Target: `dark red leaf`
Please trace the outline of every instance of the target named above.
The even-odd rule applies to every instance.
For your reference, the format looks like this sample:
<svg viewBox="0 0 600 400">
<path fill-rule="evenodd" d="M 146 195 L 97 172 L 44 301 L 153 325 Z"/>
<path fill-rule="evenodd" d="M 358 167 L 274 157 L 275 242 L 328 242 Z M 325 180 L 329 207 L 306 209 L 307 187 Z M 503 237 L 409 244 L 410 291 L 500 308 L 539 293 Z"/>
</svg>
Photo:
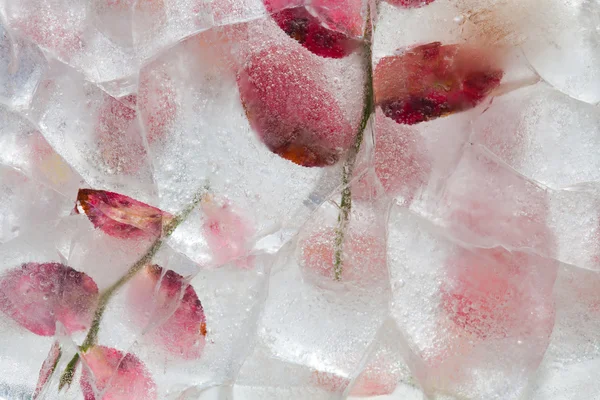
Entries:
<svg viewBox="0 0 600 400">
<path fill-rule="evenodd" d="M 80 189 L 78 193 L 76 212 L 85 213 L 93 224 L 110 236 L 126 239 L 136 239 L 160 236 L 164 225 L 168 224 L 172 220 L 173 216 L 154 207 L 117 193 L 100 190 Z"/>
</svg>

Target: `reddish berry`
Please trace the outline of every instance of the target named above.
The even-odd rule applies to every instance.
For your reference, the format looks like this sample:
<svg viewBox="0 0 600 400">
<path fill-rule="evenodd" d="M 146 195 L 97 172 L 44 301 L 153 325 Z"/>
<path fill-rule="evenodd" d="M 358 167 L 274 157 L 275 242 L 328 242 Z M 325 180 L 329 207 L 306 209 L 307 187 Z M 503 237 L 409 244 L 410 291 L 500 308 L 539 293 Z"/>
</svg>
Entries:
<svg viewBox="0 0 600 400">
<path fill-rule="evenodd" d="M 85 213 L 96 228 L 100 228 L 104 232 L 111 236 L 124 239 L 136 239 L 160 236 L 164 225 L 168 224 L 174 218 L 169 214 L 159 209 L 117 193 L 99 190 L 85 189 L 80 189 L 78 193 L 76 212 Z"/>
<path fill-rule="evenodd" d="M 324 84 L 319 79 L 319 67 L 312 58 L 298 50 L 285 46 L 272 46 L 252 54 L 238 76 L 238 84 L 241 98 L 251 125 L 270 150 L 284 158 L 306 167 L 320 167 L 336 163 L 353 142 L 354 130 L 345 117 L 333 96 L 323 89 Z"/>
<path fill-rule="evenodd" d="M 2 277 L 0 281 L 0 310 L 19 324 L 37 335 L 50 336 L 55 334 L 56 322 L 62 323 L 68 333 L 84 330 L 89 326 L 98 295 L 98 289 L 93 279 L 83 273 L 59 263 L 27 263 L 18 268 L 9 270 Z"/>
<path fill-rule="evenodd" d="M 137 325 L 146 326 L 151 322 L 150 317 L 154 315 L 154 319 L 168 318 L 153 329 L 147 334 L 156 342 L 160 344 L 170 353 L 186 359 L 198 358 L 201 354 L 205 345 L 206 327 L 205 317 L 201 303 L 193 287 L 187 283 L 183 277 L 171 270 L 164 271 L 160 266 L 154 265 L 146 267 L 134 277 L 129 292 L 129 300 Z"/>
<path fill-rule="evenodd" d="M 135 356 L 129 353 L 125 354 L 118 350 L 102 346 L 94 346 L 81 355 L 85 363 L 80 382 L 85 400 L 125 400 L 138 399 L 151 400 L 157 398 L 155 384 L 143 363 Z"/>
<path fill-rule="evenodd" d="M 289 36 L 297 41 L 314 54 L 324 57 L 333 58 L 342 58 L 350 54 L 360 45 L 360 41 L 340 32 L 325 27 L 319 19 L 308 11 L 305 7 L 298 7 L 281 9 L 274 7 L 274 0 L 265 0 L 265 5 L 280 28 Z M 341 24 L 348 23 L 339 13 L 333 13 L 332 16 L 333 21 Z"/>
<path fill-rule="evenodd" d="M 499 85 L 503 75 L 501 70 L 493 66 L 491 58 L 483 50 L 457 45 L 443 45 L 437 42 L 411 48 L 399 55 L 384 57 L 375 68 L 374 83 L 376 101 L 386 115 L 401 124 L 411 125 L 441 117 L 452 113 L 466 110 L 474 107 L 488 96 L 493 89 Z"/>
</svg>

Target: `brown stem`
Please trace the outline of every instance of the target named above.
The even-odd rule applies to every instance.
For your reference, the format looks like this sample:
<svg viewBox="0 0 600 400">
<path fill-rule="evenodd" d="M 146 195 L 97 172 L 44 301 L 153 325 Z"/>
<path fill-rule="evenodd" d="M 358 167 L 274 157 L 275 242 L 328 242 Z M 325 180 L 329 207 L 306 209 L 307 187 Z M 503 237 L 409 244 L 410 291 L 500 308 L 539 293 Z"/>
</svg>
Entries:
<svg viewBox="0 0 600 400">
<path fill-rule="evenodd" d="M 349 220 L 352 203 L 352 196 L 350 184 L 357 156 L 361 146 L 368 121 L 373 111 L 374 105 L 373 75 L 372 66 L 372 28 L 370 8 L 367 8 L 367 25 L 363 47 L 364 63 L 366 71 L 365 96 L 362 116 L 360 124 L 353 147 L 350 149 L 342 171 L 342 182 L 343 188 L 337 227 L 335 231 L 334 279 L 338 281 L 341 280 L 343 265 L 343 245 L 345 233 Z"/>
<path fill-rule="evenodd" d="M 194 197 L 194 200 L 180 213 L 175 217 L 164 227 L 162 236 L 156 239 L 145 254 L 131 266 L 125 275 L 124 275 L 100 295 L 92 323 L 84 341 L 80 347 L 80 352 L 85 352 L 90 348 L 96 344 L 102 318 L 108 304 L 113 295 L 126 283 L 138 273 L 145 265 L 149 264 L 166 240 L 182 222 L 186 220 L 189 215 L 209 190 L 207 185 Z M 66 385 L 70 385 L 74 376 L 74 372 L 79 360 L 79 352 L 70 361 L 61 376 L 59 384 L 59 391 Z"/>
</svg>

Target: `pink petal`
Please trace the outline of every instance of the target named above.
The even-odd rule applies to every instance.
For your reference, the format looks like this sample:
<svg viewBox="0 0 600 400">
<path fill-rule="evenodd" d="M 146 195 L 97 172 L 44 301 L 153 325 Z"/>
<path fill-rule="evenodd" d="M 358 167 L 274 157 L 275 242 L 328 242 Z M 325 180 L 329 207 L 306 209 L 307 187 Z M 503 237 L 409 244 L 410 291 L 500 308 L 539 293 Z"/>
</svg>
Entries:
<svg viewBox="0 0 600 400">
<path fill-rule="evenodd" d="M 0 279 L 0 310 L 13 319 L 20 325 L 36 334 L 44 336 L 51 336 L 55 334 L 55 326 L 57 321 L 61 322 L 69 333 L 87 329 L 91 321 L 93 312 L 98 296 L 98 289 L 95 283 L 88 275 L 58 263 L 27 263 L 18 268 L 10 270 Z"/>
<path fill-rule="evenodd" d="M 313 59 L 298 49 L 282 46 L 274 45 L 260 51 L 253 53 L 238 75 L 238 84 L 241 98 L 251 125 L 261 139 L 271 151 L 297 164 L 308 167 L 332 165 L 337 162 L 346 150 L 352 145 L 355 132 L 344 116 L 336 101 L 330 93 L 324 91 L 320 75 L 320 68 Z"/>
<path fill-rule="evenodd" d="M 97 145 L 105 164 L 112 170 L 131 175 L 139 171 L 144 164 L 146 157 L 146 151 L 144 147 L 135 109 L 137 101 L 137 95 L 129 95 L 118 99 L 107 96 L 99 111 L 95 129 Z"/>
<path fill-rule="evenodd" d="M 156 399 L 156 386 L 144 365 L 137 357 L 129 353 L 125 354 L 118 350 L 102 346 L 94 346 L 81 356 L 89 368 L 84 367 L 80 383 L 85 400 L 123 400 L 142 399 L 147 400 Z"/>
<path fill-rule="evenodd" d="M 78 193 L 76 212 L 85 213 L 96 228 L 99 228 L 107 234 L 114 237 L 126 239 L 136 239 L 160 236 L 164 225 L 168 224 L 173 217 L 171 214 L 164 212 L 159 209 L 117 193 L 99 190 L 85 189 L 80 189 Z"/>
<path fill-rule="evenodd" d="M 236 259 L 240 266 L 250 266 L 243 263 L 251 249 L 251 245 L 250 241 L 254 235 L 254 230 L 249 222 L 244 219 L 226 200 L 218 200 L 211 196 L 206 196 L 201 203 L 201 208 L 204 213 L 203 232 L 206 239 L 213 254 L 214 261 L 220 266 Z"/>
<path fill-rule="evenodd" d="M 164 138 L 170 125 L 174 119 L 177 111 L 176 92 L 171 78 L 165 71 L 158 69 L 154 69 L 146 73 L 142 74 L 140 78 L 139 97 L 139 102 L 140 112 L 145 124 L 148 142 L 151 143 Z"/>
<path fill-rule="evenodd" d="M 53 373 L 59 360 L 61 353 L 59 342 L 55 342 L 51 348 L 49 353 L 40 370 L 39 376 L 35 391 L 33 397 L 34 400 L 38 398 L 47 382 Z"/>
<path fill-rule="evenodd" d="M 398 377 L 391 373 L 384 371 L 375 371 L 367 369 L 361 373 L 355 382 L 350 393 L 351 396 L 361 397 L 370 396 L 378 396 L 387 395 L 393 393 L 399 381 Z"/>
<path fill-rule="evenodd" d="M 398 378 L 392 374 L 384 372 L 379 372 L 367 369 L 358 376 L 352 386 L 349 395 L 357 397 L 376 396 L 384 395 L 393 393 L 398 383 Z M 350 383 L 350 379 L 336 374 L 322 371 L 314 371 L 311 376 L 311 380 L 313 384 L 330 392 L 335 393 L 343 392 Z"/>
<path fill-rule="evenodd" d="M 69 58 L 84 48 L 85 44 L 83 39 L 83 35 L 79 28 L 67 23 L 63 20 L 64 15 L 57 15 L 52 11 L 46 8 L 41 10 L 35 14 L 29 14 L 24 18 L 16 21 L 16 26 L 23 35 L 36 44 L 51 51 L 64 58 Z"/>
<path fill-rule="evenodd" d="M 551 294 L 554 280 L 552 268 L 548 268 L 546 281 L 528 270 L 534 267 L 531 263 L 536 257 L 521 253 L 513 253 L 500 248 L 461 252 L 447 261 L 448 279 L 441 285 L 442 305 L 449 318 L 462 333 L 481 339 L 500 339 L 512 336 L 520 336 L 525 337 L 533 331 L 545 330 L 549 338 L 553 326 L 554 316 Z"/>
<path fill-rule="evenodd" d="M 183 277 L 171 270 L 164 271 L 160 266 L 154 265 L 146 267 L 136 275 L 132 282 L 128 297 L 132 313 L 138 325 L 147 326 L 152 315 L 155 319 L 168 318 L 149 333 L 150 337 L 171 353 L 185 359 L 199 358 L 205 345 L 206 327 L 205 317 L 201 303 L 193 287 L 187 283 Z M 158 283 L 158 290 L 155 290 Z"/>
</svg>

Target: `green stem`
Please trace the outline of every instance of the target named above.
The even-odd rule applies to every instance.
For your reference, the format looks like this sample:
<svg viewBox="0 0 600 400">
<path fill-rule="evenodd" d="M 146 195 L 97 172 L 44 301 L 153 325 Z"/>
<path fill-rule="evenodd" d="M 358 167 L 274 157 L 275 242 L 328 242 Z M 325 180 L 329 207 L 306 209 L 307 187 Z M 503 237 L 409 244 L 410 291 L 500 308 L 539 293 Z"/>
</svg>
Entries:
<svg viewBox="0 0 600 400">
<path fill-rule="evenodd" d="M 372 66 L 372 51 L 371 47 L 372 29 L 370 10 L 368 8 L 367 17 L 367 27 L 364 39 L 363 53 L 366 72 L 365 92 L 365 96 L 362 116 L 360 124 L 353 147 L 350 149 L 342 171 L 342 184 L 343 188 L 337 227 L 335 233 L 334 278 L 337 281 L 341 280 L 343 265 L 343 247 L 345 232 L 350 216 L 352 204 L 352 196 L 350 182 L 356 161 L 363 139 L 365 130 L 370 117 L 373 111 L 374 105 L 373 75 Z"/>
<path fill-rule="evenodd" d="M 96 344 L 102 318 L 108 304 L 113 295 L 126 283 L 138 273 L 144 266 L 148 265 L 167 239 L 182 222 L 186 220 L 189 215 L 201 200 L 209 189 L 206 185 L 202 191 L 195 196 L 193 201 L 180 213 L 176 216 L 164 227 L 162 236 L 156 239 L 145 254 L 129 268 L 126 274 L 105 290 L 100 296 L 98 302 L 90 328 L 82 344 L 79 348 L 81 352 L 85 352 L 90 348 Z M 79 352 L 70 361 L 61 376 L 59 384 L 59 391 L 66 385 L 70 385 L 74 376 L 74 372 L 79 360 Z"/>
</svg>

